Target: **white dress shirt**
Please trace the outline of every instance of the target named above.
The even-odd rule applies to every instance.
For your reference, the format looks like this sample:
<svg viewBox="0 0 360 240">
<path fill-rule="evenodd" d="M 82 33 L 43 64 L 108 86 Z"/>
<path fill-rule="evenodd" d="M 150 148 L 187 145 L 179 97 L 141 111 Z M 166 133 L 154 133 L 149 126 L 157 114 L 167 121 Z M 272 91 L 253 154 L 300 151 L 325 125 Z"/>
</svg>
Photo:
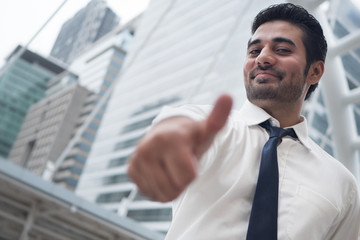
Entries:
<svg viewBox="0 0 360 240">
<path fill-rule="evenodd" d="M 180 196 L 173 204 L 173 219 L 166 239 L 186 240 L 237 239 L 245 239 L 257 180 L 262 149 L 269 137 L 268 132 L 257 124 L 269 119 L 272 125 L 279 126 L 279 122 L 260 108 L 247 101 L 240 111 L 233 111 L 226 125 L 217 136 L 209 150 L 204 154 L 199 164 L 199 175 Z M 295 140 L 290 137 L 284 137 L 278 147 L 279 185 L 278 240 L 290 239 L 295 240 L 325 240 L 329 239 L 344 240 L 354 240 L 358 238 L 360 219 L 359 197 L 357 185 L 353 176 L 343 165 L 328 154 L 317 145 L 308 137 L 306 119 L 293 127 L 299 139 Z M 198 120 L 204 119 L 211 110 L 211 106 L 203 106 L 187 105 L 180 108 L 165 108 L 156 119 L 155 123 L 165 118 L 176 115 L 186 116 Z"/>
</svg>

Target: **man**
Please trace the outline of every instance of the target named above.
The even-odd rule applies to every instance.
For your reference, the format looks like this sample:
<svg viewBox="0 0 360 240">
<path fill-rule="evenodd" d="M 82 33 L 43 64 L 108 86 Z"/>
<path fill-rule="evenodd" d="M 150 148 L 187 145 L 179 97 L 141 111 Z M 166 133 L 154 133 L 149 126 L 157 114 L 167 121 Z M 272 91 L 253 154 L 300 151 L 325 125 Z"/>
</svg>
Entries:
<svg viewBox="0 0 360 240">
<path fill-rule="evenodd" d="M 320 24 L 304 8 L 291 4 L 278 4 L 261 11 L 256 17 L 252 27 L 253 35 L 249 41 L 246 61 L 244 67 L 244 79 L 248 100 L 240 111 L 230 112 L 232 101 L 228 95 L 221 95 L 213 107 L 188 105 L 177 109 L 165 109 L 158 117 L 152 129 L 140 142 L 130 161 L 128 173 L 142 193 L 155 200 L 164 202 L 174 200 L 173 220 L 167 236 L 168 239 L 287 239 L 315 240 L 326 239 L 357 239 L 360 221 L 359 198 L 356 182 L 353 176 L 338 162 L 321 149 L 308 137 L 305 118 L 300 115 L 304 100 L 308 98 L 316 87 L 324 71 L 324 64 L 327 47 Z M 275 232 L 272 236 L 264 234 L 260 237 L 251 237 L 264 230 L 251 230 L 261 224 L 261 219 L 252 220 L 256 196 L 260 179 L 259 169 L 262 161 L 262 150 L 269 137 L 268 131 L 262 126 L 267 120 L 273 126 L 294 130 L 296 134 L 285 136 L 278 140 L 276 189 L 276 197 L 275 206 L 271 201 L 260 212 L 266 214 L 268 208 L 276 214 L 275 220 L 266 221 L 275 226 Z"/>
</svg>

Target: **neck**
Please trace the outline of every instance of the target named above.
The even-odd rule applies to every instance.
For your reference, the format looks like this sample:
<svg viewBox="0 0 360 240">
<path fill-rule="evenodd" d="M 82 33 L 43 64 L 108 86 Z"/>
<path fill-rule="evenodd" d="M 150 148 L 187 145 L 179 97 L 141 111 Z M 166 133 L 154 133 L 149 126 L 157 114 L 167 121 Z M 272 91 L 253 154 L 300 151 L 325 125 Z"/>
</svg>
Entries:
<svg viewBox="0 0 360 240">
<path fill-rule="evenodd" d="M 273 103 L 272 101 L 266 100 L 258 100 L 254 101 L 251 101 L 251 102 L 264 110 L 270 115 L 274 118 L 278 120 L 281 128 L 285 128 L 299 123 L 303 121 L 303 119 L 301 116 L 302 102 L 291 102 L 287 103 L 281 102 Z"/>
</svg>

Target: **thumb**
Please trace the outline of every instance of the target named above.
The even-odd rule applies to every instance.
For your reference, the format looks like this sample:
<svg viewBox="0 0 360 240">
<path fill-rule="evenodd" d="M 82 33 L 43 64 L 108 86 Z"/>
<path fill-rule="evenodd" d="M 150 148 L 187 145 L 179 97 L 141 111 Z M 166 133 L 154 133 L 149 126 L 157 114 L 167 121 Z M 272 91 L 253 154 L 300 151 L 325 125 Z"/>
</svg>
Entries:
<svg viewBox="0 0 360 240">
<path fill-rule="evenodd" d="M 209 137 L 213 137 L 226 123 L 231 110 L 232 104 L 232 97 L 226 94 L 222 94 L 217 100 L 215 104 L 213 109 L 208 117 L 205 122 L 205 134 Z"/>
</svg>

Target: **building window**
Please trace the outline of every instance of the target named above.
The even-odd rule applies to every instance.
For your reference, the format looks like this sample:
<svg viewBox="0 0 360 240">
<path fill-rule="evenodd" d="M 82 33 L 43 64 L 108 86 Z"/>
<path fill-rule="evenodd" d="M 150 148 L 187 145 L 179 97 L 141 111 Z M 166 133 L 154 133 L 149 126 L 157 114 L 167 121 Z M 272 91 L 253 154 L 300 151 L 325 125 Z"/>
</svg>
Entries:
<svg viewBox="0 0 360 240">
<path fill-rule="evenodd" d="M 114 175 L 106 177 L 103 178 L 103 185 L 110 185 L 120 183 L 126 183 L 130 181 L 129 176 L 128 178 L 127 174 L 116 174 L 118 175 Z"/>
<path fill-rule="evenodd" d="M 82 134 L 83 137 L 91 142 L 93 142 L 95 138 L 94 134 L 90 133 L 86 131 Z"/>
<path fill-rule="evenodd" d="M 118 192 L 108 193 L 100 194 L 96 199 L 96 203 L 108 203 L 119 202 L 124 198 L 129 196 L 130 195 L 130 191 L 125 191 L 127 192 Z"/>
<path fill-rule="evenodd" d="M 82 171 L 82 168 L 80 168 L 76 166 L 71 166 L 69 167 L 59 168 L 58 172 L 69 171 L 72 173 L 76 174 L 77 175 L 81 175 Z"/>
<path fill-rule="evenodd" d="M 78 148 L 87 153 L 89 153 L 89 152 L 91 148 L 92 147 L 84 143 L 79 143 L 77 144 L 73 147 Z"/>
<path fill-rule="evenodd" d="M 328 122 L 325 114 L 323 115 L 319 115 L 319 114 L 315 112 L 314 115 L 314 119 L 312 123 L 313 127 L 319 131 L 320 133 L 325 134 L 328 128 Z"/>
<path fill-rule="evenodd" d="M 151 201 L 149 198 L 143 195 L 139 192 L 137 192 L 137 194 L 135 196 L 134 201 L 142 201 L 146 200 L 147 201 Z"/>
<path fill-rule="evenodd" d="M 129 210 L 127 216 L 137 221 L 144 222 L 164 221 L 171 221 L 172 213 L 171 209 L 169 208 L 163 208 L 161 209 L 149 209 Z"/>
<path fill-rule="evenodd" d="M 124 127 L 121 133 L 127 133 L 133 131 L 150 126 L 152 122 L 155 117 L 156 116 L 152 116 L 152 117 L 141 120 L 130 124 Z"/>
<path fill-rule="evenodd" d="M 180 98 L 178 97 L 173 97 L 169 99 L 162 99 L 157 102 L 153 104 L 148 105 L 144 105 L 141 109 L 133 113 L 133 116 L 139 115 L 161 107 L 165 105 L 168 105 L 175 102 L 180 100 Z"/>
<path fill-rule="evenodd" d="M 32 154 L 36 141 L 37 140 L 33 140 L 31 141 L 27 144 L 27 146 L 25 151 L 26 153 L 25 152 L 25 157 L 23 165 L 25 167 L 29 166 L 28 165 L 28 163 Z"/>
<path fill-rule="evenodd" d="M 86 157 L 82 155 L 78 154 L 74 154 L 76 155 L 70 155 L 65 158 L 65 160 L 73 159 L 77 162 L 84 164 L 86 161 Z"/>
<path fill-rule="evenodd" d="M 123 141 L 116 144 L 114 150 L 117 150 L 124 149 L 135 146 L 136 143 L 140 140 L 142 136 L 139 136 L 137 137 Z"/>
<path fill-rule="evenodd" d="M 124 165 L 127 163 L 129 156 L 125 156 L 117 158 L 110 160 L 110 161 L 108 165 L 108 168 L 111 168 Z"/>
</svg>

